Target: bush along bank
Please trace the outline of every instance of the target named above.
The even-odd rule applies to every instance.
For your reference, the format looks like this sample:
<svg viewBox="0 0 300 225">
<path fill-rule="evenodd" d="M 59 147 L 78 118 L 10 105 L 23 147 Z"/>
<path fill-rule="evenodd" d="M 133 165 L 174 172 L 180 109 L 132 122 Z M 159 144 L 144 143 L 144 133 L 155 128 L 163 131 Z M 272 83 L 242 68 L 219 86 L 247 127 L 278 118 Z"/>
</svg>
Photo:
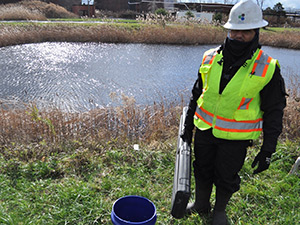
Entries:
<svg viewBox="0 0 300 225">
<path fill-rule="evenodd" d="M 83 24 L 69 23 L 66 24 L 57 22 L 48 24 L 36 23 L 14 23 L 10 24 L 4 23 L 0 23 L 0 47 L 20 44 L 44 42 L 80 42 L 125 43 L 165 44 L 188 45 L 219 44 L 223 42 L 226 35 L 226 30 L 219 26 L 214 26 L 206 24 L 197 24 L 193 23 L 183 24 L 171 24 L 167 25 L 155 24 L 149 24 L 140 22 L 136 23 L 117 23 L 111 22 L 102 24 L 88 23 Z M 274 28 L 269 28 L 266 30 L 262 30 L 260 36 L 260 42 L 264 45 L 287 48 L 300 49 L 300 31 L 293 29 L 282 30 Z"/>
</svg>

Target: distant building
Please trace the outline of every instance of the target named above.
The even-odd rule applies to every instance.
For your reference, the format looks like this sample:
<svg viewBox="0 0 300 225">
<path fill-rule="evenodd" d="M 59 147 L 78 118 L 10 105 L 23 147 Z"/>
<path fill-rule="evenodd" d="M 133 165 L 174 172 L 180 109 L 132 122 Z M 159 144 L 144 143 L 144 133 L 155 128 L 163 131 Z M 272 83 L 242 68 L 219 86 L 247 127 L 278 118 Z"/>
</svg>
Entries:
<svg viewBox="0 0 300 225">
<path fill-rule="evenodd" d="M 220 13 L 229 14 L 229 13 L 231 9 L 234 5 L 232 4 L 227 4 L 209 3 L 194 3 L 196 8 L 195 7 L 196 11 L 201 12 L 215 12 L 215 13 L 219 12 Z M 188 3 L 187 5 L 191 7 L 192 6 Z"/>
<path fill-rule="evenodd" d="M 147 0 L 128 0 L 129 9 L 134 11 L 141 12 L 146 12 L 150 11 L 151 6 L 156 5 L 156 8 L 164 8 L 167 10 L 175 11 L 186 10 L 191 10 L 199 12 L 211 12 L 215 13 L 218 12 L 222 13 L 229 14 L 230 10 L 233 6 L 232 4 L 207 3 L 188 3 L 178 2 L 174 0 L 159 0 L 155 1 Z"/>
<path fill-rule="evenodd" d="M 95 3 L 96 8 L 100 10 L 106 10 L 115 12 L 124 11 L 128 10 L 129 9 L 128 5 L 128 1 L 130 0 L 96 0 Z"/>
<path fill-rule="evenodd" d="M 130 10 L 140 13 L 144 13 L 154 11 L 154 9 L 163 8 L 169 11 L 174 12 L 188 10 L 200 12 L 208 12 L 215 13 L 219 12 L 221 13 L 228 14 L 233 5 L 228 4 L 208 3 L 191 3 L 177 2 L 177 0 L 62 0 L 39 0 L 44 2 L 57 4 L 79 15 L 88 15 L 90 16 L 95 15 L 95 9 L 117 12 L 123 11 Z M 22 0 L 0 0 L 0 3 L 16 3 Z M 85 7 L 89 5 L 89 7 Z"/>
<path fill-rule="evenodd" d="M 94 0 L 81 0 L 81 5 L 94 5 Z"/>
<path fill-rule="evenodd" d="M 214 13 L 210 12 L 200 12 L 192 11 L 183 10 L 176 12 L 176 17 L 180 20 L 185 20 L 187 17 L 187 12 L 188 12 L 192 13 L 193 17 L 193 19 L 200 20 L 204 22 L 206 22 L 211 23 L 213 20 Z"/>
<path fill-rule="evenodd" d="M 85 5 L 80 4 L 82 5 L 73 5 L 72 7 L 72 11 L 75 15 L 76 14 L 80 16 L 84 16 L 93 17 L 95 16 L 95 5 L 90 5 L 86 4 L 88 5 L 83 4 Z"/>
<path fill-rule="evenodd" d="M 299 13 L 295 12 L 296 13 L 288 13 L 286 14 L 287 18 L 289 18 L 294 22 L 299 22 L 300 20 L 300 11 Z"/>
<path fill-rule="evenodd" d="M 169 11 L 174 11 L 174 7 L 176 2 L 178 1 L 175 0 L 164 0 L 164 9 L 165 9 Z"/>
</svg>

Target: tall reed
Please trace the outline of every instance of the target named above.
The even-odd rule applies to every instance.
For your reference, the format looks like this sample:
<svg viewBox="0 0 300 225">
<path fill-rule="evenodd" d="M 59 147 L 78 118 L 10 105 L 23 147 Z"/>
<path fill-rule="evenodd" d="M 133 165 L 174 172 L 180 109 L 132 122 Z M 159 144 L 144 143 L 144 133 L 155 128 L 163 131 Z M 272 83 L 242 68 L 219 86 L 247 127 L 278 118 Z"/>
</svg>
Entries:
<svg viewBox="0 0 300 225">
<path fill-rule="evenodd" d="M 5 5 L 0 7 L 0 20 L 25 20 L 23 19 L 30 20 L 45 20 L 47 19 L 39 10 L 35 9 L 31 10 L 21 5 L 18 5 L 15 4 L 11 5 Z"/>
<path fill-rule="evenodd" d="M 74 18 L 78 17 L 78 16 L 68 11 L 64 8 L 58 5 L 52 3 L 48 3 L 40 1 L 34 0 L 24 0 L 14 4 L 9 4 L 1 5 L 0 3 L 0 20 L 46 20 L 49 18 Z"/>
<path fill-rule="evenodd" d="M 85 141 L 107 142 L 112 140 L 136 142 L 145 142 L 149 143 L 156 140 L 163 141 L 171 137 L 176 136 L 177 128 L 179 122 L 178 120 L 181 110 L 179 105 L 158 103 L 151 106 L 140 106 L 136 105 L 134 99 L 123 96 L 123 104 L 119 106 L 96 109 L 85 112 L 64 112 L 56 108 L 38 109 L 35 104 L 17 104 L 24 106 L 14 108 L 3 101 L 0 111 L 0 145 L 8 144 L 12 142 L 29 143 L 38 143 L 43 141 L 60 144 L 65 142 L 69 142 L 74 140 Z"/>
<path fill-rule="evenodd" d="M 0 47 L 19 44 L 30 43 L 44 42 L 48 41 L 53 42 L 93 42 L 116 43 L 134 43 L 157 44 L 182 44 L 186 45 L 207 44 L 211 44 L 222 43 L 226 34 L 221 28 L 198 25 L 177 25 L 164 27 L 157 25 L 148 25 L 144 24 L 134 25 L 104 24 L 88 24 L 83 25 L 75 24 L 37 24 L 33 23 L 16 25 L 16 24 L 2 24 L 0 26 Z"/>
<path fill-rule="evenodd" d="M 163 26 L 155 24 L 119 24 L 115 23 L 99 24 L 64 24 L 60 23 L 48 24 L 29 23 L 13 24 L 0 23 L 0 47 L 19 44 L 45 42 L 92 42 L 115 43 L 134 43 L 157 44 L 199 45 L 204 44 L 222 44 L 226 36 L 226 30 L 219 26 L 211 26 L 204 24 L 176 24 Z M 300 49 L 300 31 L 273 31 L 262 31 L 260 35 L 260 41 L 263 45 L 296 49 Z"/>
<path fill-rule="evenodd" d="M 299 74 L 295 74 L 293 75 L 289 75 L 289 77 L 286 81 L 288 89 L 287 90 L 288 95 L 287 100 L 287 107 L 285 108 L 283 122 L 283 131 L 281 136 L 292 140 L 300 138 L 300 87 L 299 89 L 300 79 Z"/>
<path fill-rule="evenodd" d="M 261 44 L 265 45 L 272 46 L 280 48 L 285 48 L 300 49 L 300 31 L 296 30 L 291 30 L 280 32 L 276 32 L 271 30 L 267 30 L 260 33 L 260 40 Z"/>
<path fill-rule="evenodd" d="M 154 103 L 153 105 L 143 106 L 137 105 L 133 97 L 122 96 L 122 103 L 118 106 L 111 106 L 92 110 L 84 112 L 65 112 L 54 107 L 49 107 L 45 109 L 38 109 L 35 103 L 27 104 L 23 104 L 19 102 L 9 103 L 2 100 L 0 112 L 0 145 L 5 145 L 13 142 L 28 143 L 35 143 L 44 142 L 60 144 L 76 140 L 86 142 L 108 142 L 112 140 L 119 142 L 142 142 L 146 144 L 150 144 L 156 142 L 160 142 L 177 137 L 180 113 L 182 108 L 185 104 L 183 102 L 179 103 L 169 102 Z M 298 86 L 293 86 L 289 91 L 288 103 L 284 114 L 283 131 L 281 137 L 293 140 L 300 138 L 300 98 Z"/>
</svg>

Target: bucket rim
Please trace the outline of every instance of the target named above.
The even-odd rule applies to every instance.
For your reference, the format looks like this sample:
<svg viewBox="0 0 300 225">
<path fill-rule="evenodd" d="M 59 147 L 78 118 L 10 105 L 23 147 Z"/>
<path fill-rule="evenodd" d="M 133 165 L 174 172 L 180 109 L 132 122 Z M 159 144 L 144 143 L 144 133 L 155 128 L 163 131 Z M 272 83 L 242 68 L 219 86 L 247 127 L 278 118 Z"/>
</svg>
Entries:
<svg viewBox="0 0 300 225">
<path fill-rule="evenodd" d="M 128 223 L 129 221 L 123 219 L 116 215 L 115 210 L 114 211 L 116 203 L 121 200 L 127 198 L 138 198 L 143 199 L 149 202 L 153 206 L 154 210 L 154 212 L 152 216 L 147 220 L 143 221 L 143 223 L 147 223 L 152 220 L 156 217 L 157 217 L 156 213 L 156 208 L 153 202 L 147 198 L 142 196 L 136 195 L 126 195 L 128 196 L 124 196 L 120 198 L 115 201 L 112 207 L 112 212 L 116 218 L 125 223 Z M 134 225 L 134 224 L 138 225 L 142 223 L 140 222 L 131 222 L 129 223 Z"/>
</svg>

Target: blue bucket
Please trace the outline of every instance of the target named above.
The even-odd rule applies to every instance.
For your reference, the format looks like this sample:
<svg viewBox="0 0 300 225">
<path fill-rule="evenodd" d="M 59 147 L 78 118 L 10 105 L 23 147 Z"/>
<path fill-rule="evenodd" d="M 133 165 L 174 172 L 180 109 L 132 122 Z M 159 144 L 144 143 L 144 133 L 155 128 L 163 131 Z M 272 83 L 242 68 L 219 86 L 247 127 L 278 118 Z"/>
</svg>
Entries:
<svg viewBox="0 0 300 225">
<path fill-rule="evenodd" d="M 156 222 L 157 217 L 156 212 L 156 207 L 151 201 L 144 197 L 132 195 L 133 196 L 126 196 L 118 199 L 113 205 L 111 215 L 111 219 L 114 225 L 154 225 Z"/>
</svg>

